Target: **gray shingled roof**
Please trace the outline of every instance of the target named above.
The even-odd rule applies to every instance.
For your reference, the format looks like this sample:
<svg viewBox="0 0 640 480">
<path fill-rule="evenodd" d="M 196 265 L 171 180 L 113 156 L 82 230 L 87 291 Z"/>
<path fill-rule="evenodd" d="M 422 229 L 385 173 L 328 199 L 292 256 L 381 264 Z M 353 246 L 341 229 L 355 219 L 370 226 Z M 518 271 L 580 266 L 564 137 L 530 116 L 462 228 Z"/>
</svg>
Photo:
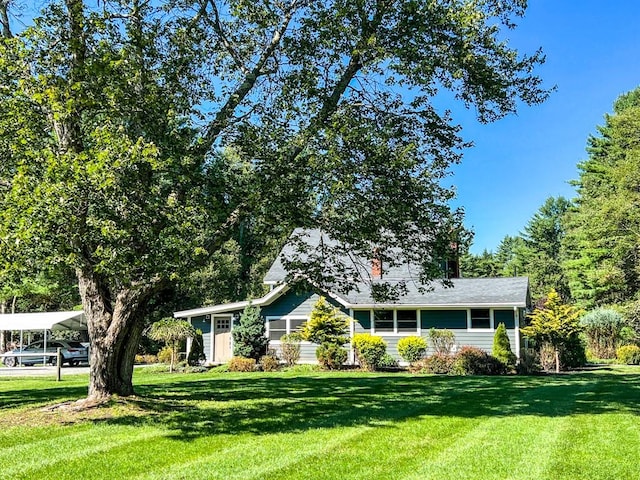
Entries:
<svg viewBox="0 0 640 480">
<path fill-rule="evenodd" d="M 357 284 L 354 289 L 348 292 L 341 292 L 334 289 L 330 292 L 351 305 L 366 306 L 373 305 L 470 306 L 510 306 L 525 307 L 530 304 L 528 277 L 488 278 L 461 278 L 452 280 L 452 286 L 445 286 L 441 281 L 434 281 L 425 286 L 419 283 L 417 269 L 405 265 L 385 270 L 382 281 L 391 285 L 404 284 L 406 293 L 397 300 L 383 303 L 373 301 L 371 294 L 371 285 L 364 282 Z M 287 274 L 280 257 L 291 255 L 292 248 L 287 244 L 264 278 L 266 283 L 284 283 Z M 321 234 L 318 230 L 296 230 L 297 234 L 304 233 L 306 242 L 311 246 L 318 244 Z"/>
</svg>

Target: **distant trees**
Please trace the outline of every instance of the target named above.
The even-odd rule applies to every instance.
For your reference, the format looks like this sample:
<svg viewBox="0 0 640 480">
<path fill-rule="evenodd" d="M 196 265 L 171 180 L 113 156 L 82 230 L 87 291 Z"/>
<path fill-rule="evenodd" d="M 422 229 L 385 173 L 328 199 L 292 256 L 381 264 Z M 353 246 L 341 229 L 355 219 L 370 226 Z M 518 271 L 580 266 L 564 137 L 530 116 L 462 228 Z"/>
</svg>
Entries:
<svg viewBox="0 0 640 480">
<path fill-rule="evenodd" d="M 461 260 L 461 268 L 463 276 L 470 277 L 514 276 L 529 276 L 533 299 L 543 299 L 546 292 L 553 288 L 565 299 L 570 299 L 570 293 L 562 265 L 562 242 L 565 234 L 564 230 L 563 219 L 572 203 L 563 197 L 549 197 L 529 221 L 520 235 L 504 237 L 495 253 L 485 251 L 479 255 L 465 254 Z"/>
<path fill-rule="evenodd" d="M 590 137 L 588 141 L 588 159 L 578 165 L 580 171 L 579 178 L 575 183 L 578 195 L 574 206 L 567 216 L 567 236 L 564 246 L 566 258 L 564 265 L 573 297 L 582 305 L 588 307 L 627 302 L 637 298 L 640 285 L 640 87 L 616 99 L 613 108 L 613 114 L 605 116 L 605 125 L 598 127 L 599 135 Z"/>
</svg>

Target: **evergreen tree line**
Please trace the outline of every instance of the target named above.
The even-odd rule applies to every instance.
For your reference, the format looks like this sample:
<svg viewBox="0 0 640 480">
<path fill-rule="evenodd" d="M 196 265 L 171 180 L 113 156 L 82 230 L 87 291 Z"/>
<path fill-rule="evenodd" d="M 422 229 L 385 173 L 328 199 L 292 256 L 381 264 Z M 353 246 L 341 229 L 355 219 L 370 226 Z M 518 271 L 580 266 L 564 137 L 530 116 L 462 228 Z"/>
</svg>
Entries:
<svg viewBox="0 0 640 480">
<path fill-rule="evenodd" d="M 627 317 L 635 317 L 640 310 L 640 119 L 640 87 L 619 97 L 613 105 L 613 113 L 605 115 L 605 121 L 587 141 L 587 159 L 578 164 L 578 178 L 572 183 L 576 188 L 576 196 L 572 201 L 562 197 L 548 198 L 519 234 L 505 237 L 495 252 L 485 251 L 478 255 L 467 253 L 461 257 L 461 274 L 465 277 L 498 276 L 529 276 L 535 305 L 541 305 L 552 288 L 556 290 L 564 301 L 574 303 L 587 310 L 605 306 L 614 306 L 623 310 Z"/>
</svg>

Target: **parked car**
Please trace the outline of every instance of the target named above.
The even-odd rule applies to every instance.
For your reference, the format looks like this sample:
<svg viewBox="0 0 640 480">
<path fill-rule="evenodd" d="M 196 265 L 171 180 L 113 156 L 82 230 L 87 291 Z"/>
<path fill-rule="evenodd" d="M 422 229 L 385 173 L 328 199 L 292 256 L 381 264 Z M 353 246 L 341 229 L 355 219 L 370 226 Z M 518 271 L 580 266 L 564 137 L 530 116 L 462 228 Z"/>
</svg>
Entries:
<svg viewBox="0 0 640 480">
<path fill-rule="evenodd" d="M 21 363 L 24 365 L 32 365 L 45 362 L 54 365 L 57 363 L 57 347 L 61 348 L 62 360 L 63 365 L 66 363 L 73 367 L 81 362 L 88 362 L 88 348 L 76 341 L 58 340 L 47 341 L 46 348 L 46 353 L 44 347 L 44 341 L 34 342 L 23 348 L 7 352 L 2 355 L 2 360 L 5 365 L 9 367 L 13 367 Z"/>
</svg>

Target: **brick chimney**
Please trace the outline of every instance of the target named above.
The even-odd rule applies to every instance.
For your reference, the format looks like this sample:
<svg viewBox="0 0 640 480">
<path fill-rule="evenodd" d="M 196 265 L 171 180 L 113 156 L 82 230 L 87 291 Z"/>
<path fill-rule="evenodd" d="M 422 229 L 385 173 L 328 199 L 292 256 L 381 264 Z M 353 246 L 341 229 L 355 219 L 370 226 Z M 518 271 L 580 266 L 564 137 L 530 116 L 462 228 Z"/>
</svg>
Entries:
<svg viewBox="0 0 640 480">
<path fill-rule="evenodd" d="M 382 261 L 379 255 L 379 251 L 376 247 L 373 251 L 373 257 L 371 261 L 371 277 L 374 279 L 381 279 L 383 271 L 382 265 Z"/>
</svg>

